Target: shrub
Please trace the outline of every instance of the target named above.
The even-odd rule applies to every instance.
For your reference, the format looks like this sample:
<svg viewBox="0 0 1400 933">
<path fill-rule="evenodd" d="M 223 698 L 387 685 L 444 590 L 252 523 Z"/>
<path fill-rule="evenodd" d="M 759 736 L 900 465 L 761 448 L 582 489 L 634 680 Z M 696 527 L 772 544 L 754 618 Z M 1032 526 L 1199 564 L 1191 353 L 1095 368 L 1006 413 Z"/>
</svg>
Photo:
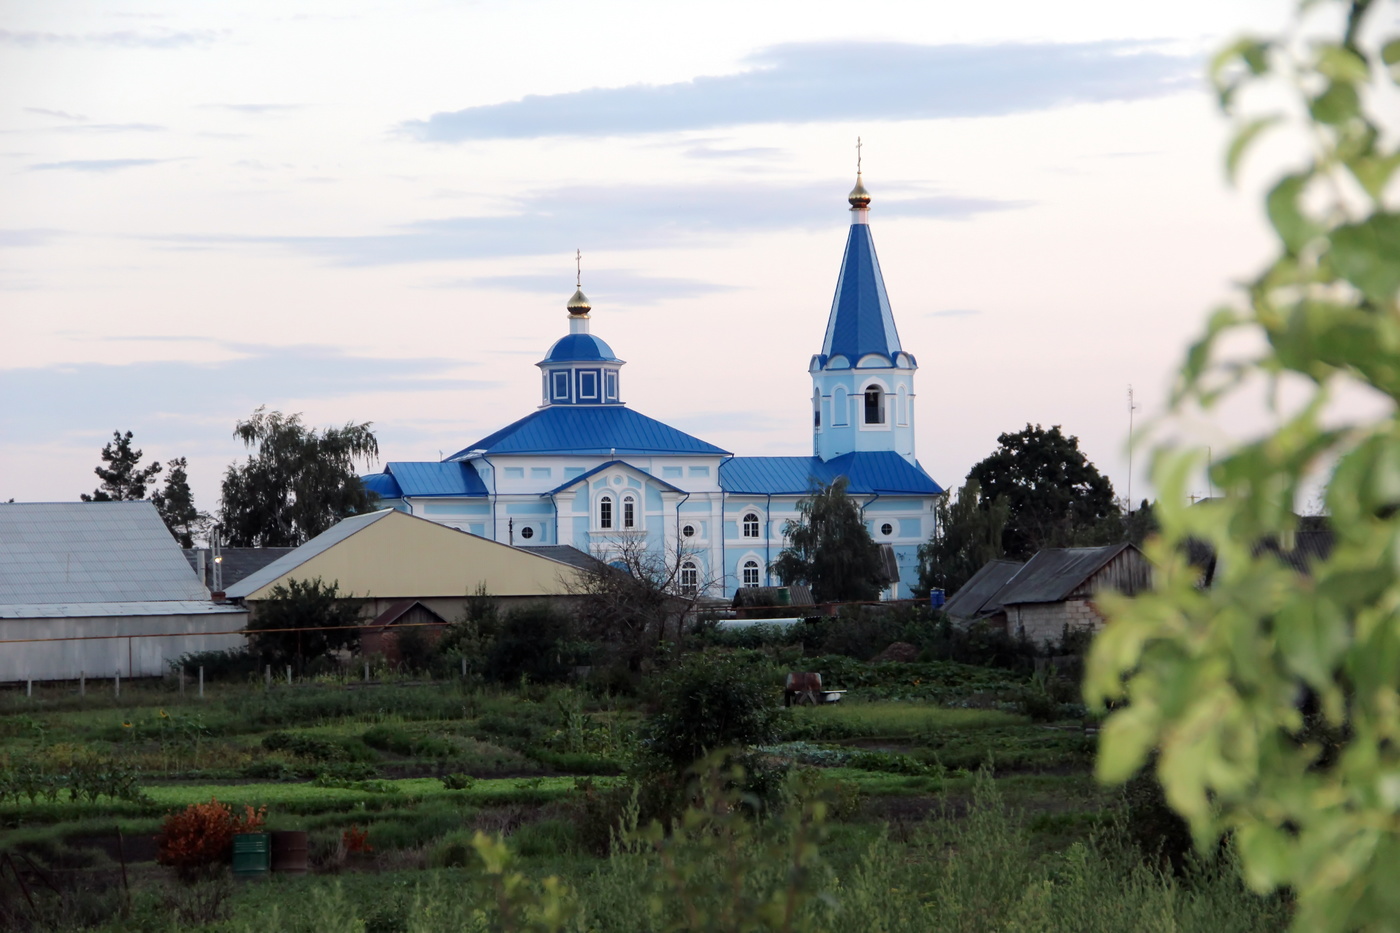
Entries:
<svg viewBox="0 0 1400 933">
<path fill-rule="evenodd" d="M 260 659 L 245 648 L 214 650 L 186 653 L 170 663 L 171 669 L 177 672 L 183 669 L 186 675 L 193 677 L 198 675 L 199 668 L 203 667 L 206 681 L 225 680 L 243 680 L 258 673 L 261 668 Z"/>
<path fill-rule="evenodd" d="M 713 750 L 730 747 L 745 747 L 774 741 L 780 729 L 779 691 L 762 668 L 743 656 L 695 655 L 668 672 L 660 682 L 655 711 L 645 729 L 645 747 L 674 768 L 683 770 Z"/>
<path fill-rule="evenodd" d="M 183 881 L 194 881 L 231 860 L 233 835 L 255 831 L 264 824 L 266 807 L 256 810 L 246 805 L 243 817 L 235 817 L 229 806 L 214 799 L 206 804 L 193 804 L 178 812 L 173 812 L 166 817 L 157 840 L 158 848 L 157 862 L 172 867 Z"/>
<path fill-rule="evenodd" d="M 463 773 L 455 772 L 442 776 L 440 779 L 445 789 L 452 790 L 464 790 L 469 789 L 476 783 L 476 778 Z"/>
<path fill-rule="evenodd" d="M 573 626 L 569 617 L 548 603 L 534 603 L 511 611 L 503 620 L 499 634 L 490 650 L 486 676 L 499 682 L 508 683 L 527 678 L 534 683 L 555 683 L 564 681 L 572 671 L 576 652 L 571 642 Z"/>
</svg>

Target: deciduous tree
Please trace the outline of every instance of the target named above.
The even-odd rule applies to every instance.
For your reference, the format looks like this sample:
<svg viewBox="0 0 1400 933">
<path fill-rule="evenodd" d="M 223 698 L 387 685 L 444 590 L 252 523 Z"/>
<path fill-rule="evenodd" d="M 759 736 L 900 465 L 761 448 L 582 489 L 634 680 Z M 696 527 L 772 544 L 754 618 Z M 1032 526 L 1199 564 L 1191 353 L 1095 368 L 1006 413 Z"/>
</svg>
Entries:
<svg viewBox="0 0 1400 933">
<path fill-rule="evenodd" d="M 103 483 L 91 494 L 81 494 L 82 501 L 123 501 L 145 499 L 147 486 L 163 469 L 158 461 L 143 468 L 139 465 L 144 452 L 132 449 L 132 431 L 127 431 L 124 436 L 120 431 L 114 431 L 113 440 L 102 448 L 100 457 L 108 467 L 97 467 L 93 470 Z"/>
<path fill-rule="evenodd" d="M 259 407 L 250 419 L 238 422 L 233 434 L 256 452 L 244 463 L 230 464 L 222 485 L 221 523 L 225 542 L 235 547 L 298 546 L 347 516 L 368 510 L 373 502 L 354 469 L 356 460 L 371 462 L 378 454 L 378 444 L 369 422 L 318 431 L 303 426 L 299 413 L 289 416 Z"/>
<path fill-rule="evenodd" d="M 950 594 L 958 589 L 987 562 L 1003 556 L 1003 534 L 1009 515 L 1009 505 L 1004 498 L 989 502 L 983 497 L 977 480 L 969 478 L 951 503 L 944 496 L 936 505 L 936 529 L 929 541 L 919 547 L 919 592 L 924 595 L 934 588 L 941 589 Z"/>
<path fill-rule="evenodd" d="M 1118 507 L 1115 501 L 1112 486 L 1079 449 L 1077 437 L 1064 435 L 1057 424 L 1048 430 L 1028 424 L 1022 431 L 998 436 L 998 449 L 971 469 L 967 477 L 980 485 L 983 507 L 1004 499 L 1009 512 L 1002 536 L 1002 550 L 1007 557 L 1024 561 L 1042 548 L 1112 542 L 1121 536 Z"/>
<path fill-rule="evenodd" d="M 804 583 L 810 587 L 817 602 L 874 600 L 889 582 L 882 556 L 862 518 L 860 508 L 847 493 L 848 480 L 840 477 L 830 485 L 816 491 L 798 504 L 799 518 L 785 523 L 783 531 L 789 542 L 773 563 L 771 569 L 786 584 Z"/>
<path fill-rule="evenodd" d="M 1160 533 L 1146 548 L 1157 569 L 1155 591 L 1135 599 L 1102 599 L 1109 618 L 1089 657 L 1085 691 L 1092 702 L 1116 701 L 1102 732 L 1098 772 L 1107 781 L 1124 781 L 1153 756 L 1168 803 L 1186 818 L 1202 849 L 1229 831 L 1247 882 L 1257 891 L 1287 888 L 1296 900 L 1295 929 L 1313 931 L 1393 931 L 1400 909 L 1394 866 L 1400 863 L 1400 419 L 1400 217 L 1397 203 L 1400 55 L 1394 4 L 1303 2 L 1294 32 L 1276 39 L 1243 38 L 1218 56 L 1212 71 L 1224 108 L 1238 123 L 1225 163 L 1231 175 L 1245 150 L 1266 130 L 1276 137 L 1267 163 L 1289 167 L 1267 193 L 1265 206 L 1278 240 L 1276 255 L 1234 306 L 1217 310 L 1186 358 L 1173 404 L 1193 419 L 1235 393 L 1243 375 L 1286 384 L 1299 404 L 1276 414 L 1276 428 L 1215 459 L 1210 479 L 1222 495 L 1196 507 L 1186 504 L 1190 485 L 1206 461 L 1203 451 L 1164 441 L 1153 459 Z M 1336 541 L 1329 557 L 1309 563 L 1306 579 L 1262 541 L 1286 541 L 1319 463 L 1331 467 L 1325 500 Z M 1190 541 L 1205 543 L 1219 556 L 1213 583 L 1206 589 L 1185 555 Z M 1348 409 L 1328 404 L 1342 391 L 1385 403 Z"/>
<path fill-rule="evenodd" d="M 293 664 L 300 668 L 307 663 L 337 650 L 355 648 L 359 643 L 359 629 L 352 628 L 361 618 L 361 609 L 351 596 L 339 593 L 338 582 L 324 583 L 319 577 L 308 581 L 293 579 L 273 587 L 267 599 L 258 602 L 246 627 L 250 634 L 250 648 L 266 662 L 278 665 Z"/>
</svg>

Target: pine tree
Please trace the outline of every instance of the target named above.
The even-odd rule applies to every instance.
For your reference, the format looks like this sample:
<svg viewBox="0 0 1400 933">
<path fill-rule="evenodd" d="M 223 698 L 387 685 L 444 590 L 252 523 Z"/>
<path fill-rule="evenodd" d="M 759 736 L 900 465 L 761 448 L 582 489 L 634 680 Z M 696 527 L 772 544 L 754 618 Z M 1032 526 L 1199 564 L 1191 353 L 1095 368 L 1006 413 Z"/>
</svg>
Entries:
<svg viewBox="0 0 1400 933">
<path fill-rule="evenodd" d="M 180 457 L 168 461 L 166 479 L 163 489 L 151 497 L 167 526 L 182 547 L 189 548 L 194 546 L 194 535 L 206 526 L 210 516 L 195 509 L 192 493 L 188 484 L 186 458 Z"/>
<path fill-rule="evenodd" d="M 140 500 L 145 498 L 147 485 L 160 473 L 162 466 L 157 461 L 142 469 L 139 463 L 144 451 L 131 449 L 132 432 L 128 431 L 123 435 L 118 431 L 114 431 L 113 440 L 102 448 L 101 459 L 110 466 L 105 469 L 99 466 L 94 471 L 103 483 L 91 494 L 81 494 L 82 501 L 117 501 Z"/>
</svg>

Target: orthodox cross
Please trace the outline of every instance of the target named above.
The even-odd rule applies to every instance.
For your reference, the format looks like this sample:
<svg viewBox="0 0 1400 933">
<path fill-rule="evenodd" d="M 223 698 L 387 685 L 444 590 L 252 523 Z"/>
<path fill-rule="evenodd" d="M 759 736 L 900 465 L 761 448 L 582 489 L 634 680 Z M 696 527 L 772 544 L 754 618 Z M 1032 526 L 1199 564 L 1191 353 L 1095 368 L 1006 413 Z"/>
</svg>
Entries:
<svg viewBox="0 0 1400 933">
<path fill-rule="evenodd" d="M 861 161 L 862 155 L 861 150 L 863 145 L 859 136 L 858 138 L 857 144 L 858 166 L 858 176 L 861 172 Z"/>
<path fill-rule="evenodd" d="M 581 250 L 576 250 L 576 287 L 581 287 Z"/>
</svg>

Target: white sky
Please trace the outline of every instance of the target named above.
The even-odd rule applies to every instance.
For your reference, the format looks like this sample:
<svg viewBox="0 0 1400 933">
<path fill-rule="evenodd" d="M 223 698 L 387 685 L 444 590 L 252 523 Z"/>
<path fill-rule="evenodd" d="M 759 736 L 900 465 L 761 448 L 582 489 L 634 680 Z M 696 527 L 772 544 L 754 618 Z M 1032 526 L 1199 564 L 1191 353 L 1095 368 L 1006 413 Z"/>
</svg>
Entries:
<svg viewBox="0 0 1400 933">
<path fill-rule="evenodd" d="M 1227 128 L 1201 78 L 1206 55 L 1242 29 L 1277 31 L 1292 8 L 1285 2 L 793 2 L 455 2 L 2 3 L 0 29 L 0 499 L 68 500 L 95 487 L 98 452 L 114 429 L 132 430 L 147 459 L 187 456 L 198 506 L 213 510 L 223 468 L 243 453 L 231 428 L 261 403 L 322 425 L 373 420 L 385 460 L 437 459 L 528 413 L 538 404 L 537 360 L 566 327 L 578 247 L 595 330 L 624 358 L 622 396 L 632 407 L 742 455 L 810 453 L 808 357 L 819 349 L 845 239 L 856 135 L 862 136 L 875 237 L 903 345 L 919 359 L 919 457 L 946 487 L 1025 423 L 1060 424 L 1125 494 L 1128 384 L 1135 385 L 1141 418 L 1158 410 L 1181 354 L 1209 309 L 1270 253 L 1255 180 L 1229 190 L 1219 169 Z M 1149 492 L 1141 456 L 1132 479 L 1135 498 Z"/>
</svg>

